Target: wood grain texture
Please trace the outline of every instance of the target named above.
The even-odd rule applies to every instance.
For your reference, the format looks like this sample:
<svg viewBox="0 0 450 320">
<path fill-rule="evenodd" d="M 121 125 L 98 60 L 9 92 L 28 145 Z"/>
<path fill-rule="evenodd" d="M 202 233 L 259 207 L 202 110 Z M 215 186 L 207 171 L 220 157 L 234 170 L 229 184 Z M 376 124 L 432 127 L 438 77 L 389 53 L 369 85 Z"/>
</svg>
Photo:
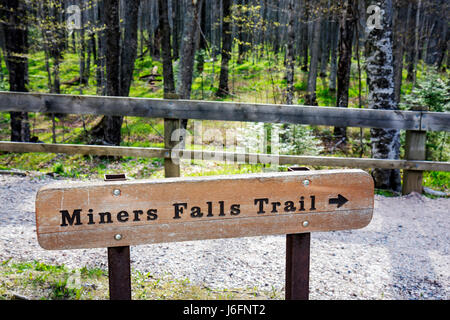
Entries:
<svg viewBox="0 0 450 320">
<path fill-rule="evenodd" d="M 379 159 L 365 158 L 337 157 L 283 155 L 258 154 L 254 153 L 238 153 L 214 151 L 182 150 L 178 151 L 174 150 L 175 155 L 184 159 L 201 160 L 216 160 L 220 159 L 225 162 L 236 163 L 265 163 L 267 164 L 276 163 L 280 165 L 304 165 L 337 167 L 358 168 L 363 169 L 372 168 L 395 169 L 401 169 L 425 171 L 450 171 L 450 162 L 445 162 L 410 160 Z M 116 156 L 130 156 L 152 158 L 156 157 L 161 158 L 166 158 L 171 155 L 171 149 L 153 148 L 129 147 L 103 146 L 70 144 L 53 144 L 31 143 L 0 141 L 0 151 L 15 152 L 41 152 L 54 153 L 77 154 L 105 155 Z"/>
<path fill-rule="evenodd" d="M 448 112 L 422 112 L 421 122 L 421 126 L 420 130 L 427 131 L 450 131 L 450 113 Z"/>
<path fill-rule="evenodd" d="M 410 131 L 406 131 L 405 152 L 405 158 L 413 160 L 426 160 L 426 135 L 427 135 L 425 131 Z M 421 171 L 404 170 L 403 175 L 402 194 L 405 195 L 409 194 L 412 192 L 417 192 L 421 194 L 423 191 L 422 180 L 423 182 L 423 172 Z"/>
<path fill-rule="evenodd" d="M 277 173 L 191 178 L 171 178 L 156 180 L 54 184 L 41 188 L 36 195 L 36 218 L 38 241 L 44 249 L 63 249 L 108 247 L 167 242 L 310 232 L 364 228 L 371 220 L 373 212 L 373 179 L 362 170 L 327 170 L 325 171 Z M 346 202 L 337 204 L 338 195 L 345 197 Z M 108 222 L 106 211 L 110 213 L 111 223 Z M 310 180 L 308 187 L 303 184 L 304 180 Z M 116 189 L 120 190 L 120 196 L 114 195 Z M 75 210 L 81 210 L 78 217 Z"/>
<path fill-rule="evenodd" d="M 170 150 L 176 146 L 179 142 L 172 139 L 173 132 L 180 129 L 180 119 L 164 119 L 164 146 L 167 151 L 167 157 L 164 158 L 164 167 L 165 177 L 180 177 L 181 173 L 181 168 L 179 163 L 175 163 L 170 156 Z"/>
<path fill-rule="evenodd" d="M 155 157 L 163 158 L 164 156 L 165 149 L 157 148 L 130 147 L 110 146 L 71 144 L 57 144 L 35 143 L 18 142 L 0 141 L 0 151 L 15 152 L 34 152 L 55 153 L 91 155 L 122 156 L 128 156 L 152 158 Z"/>
<path fill-rule="evenodd" d="M 276 123 L 306 124 L 315 125 L 350 127 L 385 128 L 412 130 L 445 131 L 450 130 L 450 117 L 449 113 L 426 112 L 420 111 L 380 110 L 345 108 L 280 105 L 208 101 L 158 99 L 119 97 L 84 96 L 53 94 L 5 92 L 0 92 L 0 111 L 17 111 L 51 113 L 109 115 L 114 116 L 131 116 L 161 118 L 188 119 Z M 425 119 L 421 118 L 426 114 Z"/>
</svg>

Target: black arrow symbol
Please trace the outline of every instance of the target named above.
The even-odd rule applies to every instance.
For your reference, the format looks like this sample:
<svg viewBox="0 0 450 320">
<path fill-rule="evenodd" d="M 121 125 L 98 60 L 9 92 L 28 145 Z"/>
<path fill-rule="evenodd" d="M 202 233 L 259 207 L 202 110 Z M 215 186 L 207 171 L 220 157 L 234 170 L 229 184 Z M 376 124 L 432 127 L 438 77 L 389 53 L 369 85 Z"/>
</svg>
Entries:
<svg viewBox="0 0 450 320">
<path fill-rule="evenodd" d="M 336 207 L 339 208 L 344 205 L 344 204 L 348 202 L 348 198 L 347 200 L 344 196 L 343 197 L 340 193 L 337 198 L 333 198 L 329 199 L 329 204 L 335 204 L 339 205 Z"/>
</svg>

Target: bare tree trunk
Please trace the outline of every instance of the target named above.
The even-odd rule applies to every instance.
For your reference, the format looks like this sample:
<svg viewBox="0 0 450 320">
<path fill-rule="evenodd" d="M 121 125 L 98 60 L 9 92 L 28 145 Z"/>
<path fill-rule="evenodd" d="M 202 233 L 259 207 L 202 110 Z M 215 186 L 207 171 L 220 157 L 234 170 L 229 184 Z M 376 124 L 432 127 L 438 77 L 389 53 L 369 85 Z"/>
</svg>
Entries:
<svg viewBox="0 0 450 320">
<path fill-rule="evenodd" d="M 355 29 L 356 17 L 355 9 L 356 11 L 355 0 L 345 0 L 340 20 L 340 30 L 339 53 L 339 61 L 337 73 L 337 107 L 348 108 L 350 79 L 351 63 L 352 53 L 353 37 Z M 346 140 L 346 127 L 334 127 L 334 138 Z"/>
<path fill-rule="evenodd" d="M 179 56 L 179 50 L 180 52 L 179 45 L 180 41 L 179 40 L 180 22 L 181 19 L 180 0 L 172 0 L 172 21 L 173 29 L 172 36 L 173 58 L 174 61 L 178 60 Z"/>
<path fill-rule="evenodd" d="M 190 99 L 193 76 L 195 58 L 195 54 L 198 37 L 198 20 L 203 0 L 187 0 L 187 11 L 185 17 L 185 22 L 182 40 L 181 52 L 179 64 L 179 68 L 177 88 L 177 94 L 180 99 Z M 188 119 L 181 119 L 180 124 L 180 129 L 186 129 L 187 127 Z M 185 142 L 183 137 L 181 137 L 181 141 Z"/>
<path fill-rule="evenodd" d="M 395 3 L 395 10 L 393 19 L 394 37 L 393 49 L 394 53 L 394 75 L 395 97 L 395 101 L 398 105 L 400 103 L 401 89 L 402 83 L 403 61 L 405 41 L 406 26 L 407 6 L 407 1 L 401 0 L 397 0 Z"/>
<path fill-rule="evenodd" d="M 119 9 L 119 0 L 109 0 L 104 2 L 106 34 L 106 68 L 107 90 L 107 96 L 120 96 L 120 32 Z"/>
<path fill-rule="evenodd" d="M 191 89 L 193 79 L 194 59 L 195 59 L 196 43 L 198 31 L 198 21 L 201 5 L 203 0 L 189 0 L 187 3 L 187 10 L 185 18 L 184 32 L 183 32 L 181 53 L 179 65 L 179 70 L 177 88 L 180 99 L 190 99 Z"/>
<path fill-rule="evenodd" d="M 138 17 L 140 0 L 127 1 L 123 7 L 124 15 L 124 39 L 121 47 L 120 43 L 121 35 L 119 9 L 120 0 L 109 0 L 103 2 L 103 11 L 106 30 L 105 31 L 106 44 L 105 53 L 106 75 L 106 96 L 128 96 L 130 90 L 137 51 L 138 41 L 137 37 Z M 123 121 L 123 116 L 104 116 L 99 124 L 90 131 L 92 137 L 102 144 L 113 145 L 120 145 L 121 141 L 121 129 Z"/>
<path fill-rule="evenodd" d="M 367 28 L 367 60 L 366 64 L 367 72 L 367 80 L 369 91 L 369 109 L 380 109 L 397 110 L 398 106 L 395 101 L 394 82 L 392 14 L 392 0 L 381 0 L 379 3 L 382 14 L 381 21 L 381 28 Z M 400 141 L 400 134 L 399 130 L 375 128 L 371 128 L 372 157 L 379 159 L 399 159 Z M 381 169 L 375 169 L 372 173 L 375 183 L 375 188 L 388 189 L 392 189 L 397 191 L 401 189 L 400 175 L 399 170 Z"/>
<path fill-rule="evenodd" d="M 280 29 L 280 13 L 281 9 L 280 5 L 280 1 L 276 0 L 274 0 L 272 4 L 275 8 L 275 16 L 272 18 L 274 19 L 272 40 L 273 46 L 274 55 L 276 59 L 277 59 L 280 47 L 280 38 L 281 34 Z"/>
<path fill-rule="evenodd" d="M 302 65 L 301 70 L 306 72 L 307 70 L 308 72 L 308 45 L 309 41 L 308 36 L 309 35 L 308 30 L 308 25 L 307 18 L 308 20 L 309 9 L 307 5 L 308 4 L 308 0 L 303 0 L 301 1 L 303 8 L 300 17 L 301 21 L 301 25 L 300 23 L 301 28 L 300 32 L 301 38 L 301 47 Z"/>
<path fill-rule="evenodd" d="M 46 61 L 46 67 L 48 74 L 48 79 L 50 92 L 60 94 L 60 78 L 59 74 L 60 66 L 60 61 L 62 58 L 62 52 L 64 45 L 64 34 L 62 28 L 61 29 L 62 17 L 60 11 L 62 10 L 63 4 L 61 0 L 46 0 L 39 3 L 39 8 L 36 9 L 40 11 L 39 19 L 40 18 L 39 25 L 41 29 Z M 56 117 L 61 118 L 65 115 L 59 114 L 53 114 L 49 114 L 52 120 L 52 143 L 56 143 Z M 53 61 L 52 72 L 50 69 L 50 65 L 49 61 L 50 55 Z M 52 75 L 53 73 L 53 83 L 52 80 Z"/>
<path fill-rule="evenodd" d="M 5 38 L 5 45 L 6 53 L 5 60 L 9 70 L 9 79 L 10 91 L 21 92 L 27 92 L 26 83 L 26 78 L 27 60 L 26 56 L 28 49 L 28 43 L 26 13 L 24 1 L 14 0 L 2 0 L 0 3 L 0 9 Z M 11 126 L 11 141 L 24 142 L 30 141 L 30 129 L 27 112 L 10 112 Z"/>
<path fill-rule="evenodd" d="M 44 51 L 45 59 L 45 64 L 47 75 L 48 88 L 52 93 L 53 91 L 52 73 L 50 67 L 50 55 L 49 40 L 50 30 L 48 30 L 48 25 L 47 27 L 46 22 L 49 17 L 47 1 L 37 2 L 38 7 L 36 9 L 39 14 L 39 28 L 41 31 L 43 41 L 42 43 Z"/>
<path fill-rule="evenodd" d="M 418 4 L 416 17 L 415 36 L 414 53 L 413 66 L 414 68 L 412 76 L 413 87 L 414 87 L 416 83 L 417 71 L 417 66 L 419 58 L 420 53 L 419 52 L 419 42 L 420 34 L 419 36 L 420 22 L 420 14 L 421 10 L 422 0 L 418 0 Z"/>
<path fill-rule="evenodd" d="M 262 58 L 264 51 L 266 44 L 267 31 L 266 33 L 267 26 L 267 22 L 268 18 L 267 19 L 268 5 L 268 0 L 261 0 L 263 1 L 262 6 L 263 4 L 263 10 L 261 20 L 262 18 L 261 25 L 261 45 L 260 54 L 259 54 Z"/>
<path fill-rule="evenodd" d="M 435 0 L 431 5 L 431 11 L 433 15 L 431 18 L 434 22 L 434 31 L 430 32 L 427 47 L 426 60 L 426 64 L 435 66 L 440 69 L 446 50 L 447 37 L 448 29 L 448 20 L 446 15 L 448 15 L 449 2 L 445 0 Z"/>
<path fill-rule="evenodd" d="M 49 51 L 46 39 L 45 38 L 44 32 L 42 32 L 43 42 L 44 56 L 45 62 L 45 66 L 47 73 L 47 77 L 48 89 L 49 89 L 51 93 L 53 90 L 52 73 L 50 67 L 50 62 Z"/>
<path fill-rule="evenodd" d="M 294 45 L 295 41 L 294 24 L 294 13 L 295 13 L 294 9 L 295 5 L 294 0 L 289 0 L 288 5 L 288 28 L 287 32 L 288 36 L 286 56 L 286 73 L 287 85 L 286 104 L 293 105 L 294 95 Z"/>
<path fill-rule="evenodd" d="M 327 71 L 330 54 L 330 42 L 331 16 L 330 12 L 326 11 L 322 20 L 322 30 L 321 43 L 320 66 L 320 71 L 319 76 L 323 78 L 327 77 Z M 332 1 L 328 0 L 328 4 L 327 8 L 330 9 L 331 7 L 331 2 Z"/>
<path fill-rule="evenodd" d="M 406 61 L 407 65 L 406 67 L 407 71 L 407 75 L 406 80 L 410 82 L 414 81 L 413 80 L 414 66 L 414 50 L 415 36 L 414 32 L 415 28 L 414 25 L 415 17 L 417 9 L 414 6 L 414 4 L 411 0 L 408 5 L 407 21 L 406 23 L 407 27 L 406 40 Z"/>
<path fill-rule="evenodd" d="M 222 44 L 221 57 L 222 57 L 220 74 L 219 79 L 219 85 L 217 93 L 217 96 L 223 97 L 229 94 L 228 78 L 229 70 L 229 62 L 231 58 L 232 43 L 231 18 L 231 0 L 222 0 L 223 19 L 222 26 Z"/>
<path fill-rule="evenodd" d="M 106 36 L 106 96 L 120 96 L 120 32 L 119 9 L 119 0 L 107 0 L 105 3 L 105 14 Z M 120 145 L 121 139 L 121 128 L 123 120 L 123 117 L 119 116 L 105 116 L 104 136 L 104 140 L 107 144 Z"/>
<path fill-rule="evenodd" d="M 53 2 L 56 6 L 50 16 L 50 23 L 52 30 L 51 34 L 52 38 L 50 49 L 50 53 L 53 59 L 53 92 L 58 94 L 61 92 L 60 87 L 60 69 L 61 59 L 63 59 L 62 53 L 64 45 L 64 30 L 61 26 L 63 23 L 63 18 L 59 10 L 61 9 L 63 5 L 62 0 L 57 0 Z"/>
<path fill-rule="evenodd" d="M 74 54 L 78 53 L 77 52 L 76 49 L 77 51 L 76 38 L 76 32 L 72 32 L 72 49 Z"/>
<path fill-rule="evenodd" d="M 120 96 L 120 35 L 119 12 L 119 0 L 108 0 L 103 3 L 104 10 L 106 46 L 105 50 L 106 72 L 106 96 Z M 104 116 L 99 124 L 90 131 L 91 135 L 96 139 L 95 143 L 110 145 L 115 145 L 119 146 L 121 142 L 121 128 L 123 120 L 123 117 L 119 116 Z"/>
<path fill-rule="evenodd" d="M 171 35 L 169 21 L 167 0 L 158 0 L 159 16 L 159 22 L 161 33 L 161 52 L 163 63 L 164 93 L 164 99 L 176 99 L 177 97 L 175 89 L 175 85 L 172 62 L 172 48 L 170 39 Z M 164 142 L 165 148 L 174 148 L 180 139 L 183 139 L 183 134 L 181 134 L 177 142 L 172 136 L 175 131 L 180 128 L 180 119 L 174 119 L 164 118 Z M 164 165 L 165 177 L 180 177 L 180 164 L 175 162 L 172 158 L 166 157 L 164 160 Z"/>
<path fill-rule="evenodd" d="M 330 73 L 329 80 L 329 88 L 331 92 L 335 92 L 336 90 L 337 71 L 338 67 L 338 61 L 337 57 L 339 33 L 339 23 L 333 20 L 336 18 L 334 16 L 333 18 L 331 30 L 331 45 L 330 43 L 331 51 Z"/>
<path fill-rule="evenodd" d="M 97 10 L 98 22 L 96 26 L 97 32 L 97 43 L 98 51 L 96 63 L 96 69 L 97 91 L 97 95 L 106 95 L 105 72 L 105 55 L 106 57 L 105 50 L 106 46 L 105 35 L 105 29 L 104 24 L 105 20 L 104 13 L 104 0 L 98 0 L 97 5 Z"/>
<path fill-rule="evenodd" d="M 244 59 L 245 47 L 244 31 L 243 24 L 244 26 L 243 20 L 242 20 L 244 16 L 243 9 L 243 0 L 237 0 L 237 15 L 238 19 L 237 26 L 238 48 L 238 55 L 237 64 L 242 64 Z"/>
<path fill-rule="evenodd" d="M 88 83 L 88 76 L 86 68 L 86 50 L 85 27 L 86 18 L 85 13 L 86 7 L 84 1 L 85 0 L 79 0 L 78 4 L 81 10 L 81 27 L 79 31 L 79 41 L 80 45 L 79 60 L 79 69 L 80 81 L 80 85 L 87 85 Z"/>
<path fill-rule="evenodd" d="M 316 98 L 316 84 L 317 78 L 320 46 L 321 24 L 321 19 L 319 16 L 315 16 L 314 19 L 313 39 L 311 47 L 311 57 L 308 76 L 307 89 L 307 93 L 305 96 L 305 105 L 316 106 L 318 105 Z"/>
<path fill-rule="evenodd" d="M 124 31 L 123 42 L 121 48 L 121 58 L 120 65 L 121 63 L 120 86 L 120 96 L 128 96 L 133 78 L 133 72 L 137 55 L 138 39 L 138 17 L 140 2 L 142 0 L 127 0 L 124 9 Z"/>
<path fill-rule="evenodd" d="M 161 48 L 163 63 L 164 94 L 164 98 L 174 98 L 175 92 L 176 94 L 175 86 L 173 70 L 172 61 L 172 52 L 170 27 L 169 22 L 167 1 L 163 0 L 158 0 L 159 14 L 159 22 L 161 29 L 161 33 L 162 39 L 161 44 Z"/>
<path fill-rule="evenodd" d="M 97 61 L 97 50 L 95 34 L 96 19 L 95 15 L 95 11 L 96 7 L 95 7 L 94 3 L 90 2 L 89 16 L 90 22 L 90 34 L 89 39 L 93 60 L 93 62 Z"/>
<path fill-rule="evenodd" d="M 4 75 L 2 63 L 2 51 L 0 48 L 0 82 L 3 83 L 4 79 Z M 1 23 L 0 25 L 0 38 L 2 38 L 3 32 L 3 27 Z M 50 82 L 51 84 L 51 80 L 50 78 Z M 1 48 L 1 44 L 0 46 Z"/>
<path fill-rule="evenodd" d="M 200 25 L 199 34 L 199 39 L 197 59 L 197 72 L 201 74 L 203 72 L 204 68 L 205 57 L 207 48 L 207 43 L 205 35 L 206 31 L 206 1 L 203 1 L 201 11 Z"/>
<path fill-rule="evenodd" d="M 213 14 L 213 31 L 212 29 L 213 35 L 212 39 L 213 53 L 213 57 L 215 58 L 220 54 L 221 42 L 221 22 L 220 24 L 221 18 L 221 5 L 220 7 L 221 2 L 219 1 L 212 1 L 213 5 L 212 16 Z"/>
</svg>

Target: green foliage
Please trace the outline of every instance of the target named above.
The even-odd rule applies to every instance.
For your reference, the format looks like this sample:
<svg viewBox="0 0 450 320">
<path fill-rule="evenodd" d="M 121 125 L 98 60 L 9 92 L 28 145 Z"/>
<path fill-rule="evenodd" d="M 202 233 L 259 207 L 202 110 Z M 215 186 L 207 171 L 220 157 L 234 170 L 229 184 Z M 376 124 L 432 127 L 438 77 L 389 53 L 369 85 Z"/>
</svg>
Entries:
<svg viewBox="0 0 450 320">
<path fill-rule="evenodd" d="M 392 191 L 388 190 L 379 189 L 375 189 L 374 193 L 377 195 L 380 195 L 386 197 L 394 197 L 398 195 Z"/>
<path fill-rule="evenodd" d="M 336 104 L 336 95 L 327 88 L 322 88 L 318 90 L 317 91 L 317 96 L 318 104 L 322 105 L 323 106 L 335 106 Z"/>
<path fill-rule="evenodd" d="M 18 278 L 21 279 L 20 283 L 16 283 L 16 285 L 30 287 L 34 290 L 45 285 L 48 289 L 48 299 L 79 299 L 83 288 L 72 286 L 71 279 L 73 279 L 73 271 L 69 271 L 64 265 L 51 265 L 37 261 L 29 262 L 10 262 L 9 260 L 2 262 L 0 270 L 0 275 L 3 279 L 9 276 L 19 275 Z M 7 280 L 3 285 L 7 284 Z"/>
<path fill-rule="evenodd" d="M 323 149 L 321 146 L 321 140 L 315 137 L 313 131 L 306 126 L 300 125 L 278 125 L 280 132 L 280 154 L 301 155 L 318 155 Z"/>
<path fill-rule="evenodd" d="M 418 79 L 417 86 L 413 89 L 411 94 L 405 96 L 405 102 L 402 106 L 425 106 L 429 107 L 429 110 L 435 112 L 441 112 L 450 111 L 450 80 L 446 81 L 442 80 L 438 72 L 434 69 L 430 68 L 423 78 Z"/>
<path fill-rule="evenodd" d="M 5 91 L 7 90 L 9 86 L 5 80 L 4 78 L 3 81 L 0 81 L 0 91 Z"/>
<path fill-rule="evenodd" d="M 13 299 L 16 292 L 31 299 L 58 300 L 105 300 L 109 298 L 108 289 L 108 273 L 105 269 L 84 267 L 72 270 L 63 265 L 51 265 L 37 261 L 29 262 L 14 262 L 10 260 L 0 261 L 0 300 Z M 180 299 L 186 300 L 199 299 L 203 300 L 210 299 L 278 299 L 282 298 L 282 292 L 274 288 L 270 291 L 260 289 L 256 287 L 248 288 L 215 289 L 193 283 L 187 278 L 176 279 L 169 274 L 158 274 L 144 273 L 137 270 L 132 270 L 131 281 L 133 300 L 144 300 L 167 299 L 175 300 Z"/>
<path fill-rule="evenodd" d="M 56 163 L 53 167 L 53 172 L 57 174 L 61 174 L 60 175 L 64 173 L 64 167 L 63 163 Z"/>
<path fill-rule="evenodd" d="M 253 173 L 260 173 L 264 171 L 265 166 L 262 164 L 229 164 L 215 165 L 208 161 L 192 161 L 183 171 L 183 176 L 203 176 L 226 175 L 246 174 Z"/>
<path fill-rule="evenodd" d="M 412 108 L 415 106 L 423 106 L 428 107 L 430 111 L 437 112 L 446 112 L 450 111 L 450 82 L 448 79 L 444 81 L 436 70 L 431 68 L 422 76 L 424 77 L 418 79 L 417 86 L 413 89 L 411 93 L 405 96 L 405 101 L 402 105 L 403 108 Z M 427 160 L 434 161 L 448 161 L 450 157 L 450 141 L 447 132 L 427 132 L 426 156 Z"/>
<path fill-rule="evenodd" d="M 426 155 L 427 160 L 434 161 L 449 161 L 450 157 L 450 138 L 447 132 L 427 132 Z"/>
<path fill-rule="evenodd" d="M 294 85 L 294 89 L 299 92 L 302 91 L 306 91 L 307 89 L 307 83 L 304 81 L 298 81 L 300 82 L 295 82 Z"/>
<path fill-rule="evenodd" d="M 283 48 L 275 54 L 270 44 L 247 51 L 242 58 L 238 56 L 239 41 L 235 41 L 229 66 L 229 77 L 230 95 L 219 100 L 215 95 L 220 69 L 220 55 L 214 57 L 210 55 L 215 49 L 211 47 L 201 53 L 205 59 L 203 72 L 195 71 L 192 88 L 192 99 L 252 102 L 257 103 L 284 103 L 286 88 L 284 57 Z M 14 168 L 55 174 L 62 177 L 85 178 L 101 177 L 105 173 L 122 171 L 135 178 L 161 177 L 162 159 L 146 159 L 127 157 L 117 161 L 106 160 L 99 157 L 62 155 L 39 153 L 17 154 L 8 153 L 0 156 L 0 167 L 6 169 Z M 411 94 L 411 83 L 403 82 L 402 92 L 408 105 L 429 105 L 432 111 L 448 110 L 448 81 L 436 72 L 425 72 L 420 67 L 417 74 L 418 84 Z M 161 119 L 149 119 L 134 117 L 126 117 L 122 128 L 123 146 L 146 147 L 162 147 L 163 123 Z M 319 154 L 322 150 L 321 145 L 327 145 L 323 133 L 327 129 L 322 127 L 314 133 L 322 138 L 315 137 L 309 126 L 282 126 L 283 133 L 280 154 Z M 139 78 L 151 73 L 154 67 L 158 67 L 157 72 L 162 74 L 162 63 L 145 53 L 136 60 L 130 97 L 162 98 L 163 92 L 161 78 L 151 84 Z M 29 71 L 29 90 L 37 92 L 49 92 L 45 61 L 45 54 L 37 42 L 28 55 Z M 233 23 L 237 26 L 241 26 L 244 33 L 251 34 L 258 28 L 275 27 L 269 25 L 270 21 L 263 21 L 258 6 L 244 5 L 233 10 Z M 56 143 L 87 143 L 79 116 L 67 116 L 56 123 Z M 446 133 L 438 133 L 429 132 L 427 143 L 427 160 L 449 161 L 449 140 Z M 69 81 L 79 76 L 79 56 L 70 49 L 63 52 L 65 58 L 61 60 L 60 71 L 61 83 Z M 33 134 L 46 143 L 52 142 L 51 119 L 40 114 L 30 114 L 30 124 Z M 262 169 L 249 165 L 228 165 L 220 163 L 210 168 L 210 162 L 205 162 L 202 172 L 193 174 L 235 174 Z M 91 63 L 89 82 L 86 86 L 61 84 L 61 92 L 68 94 L 97 94 L 97 88 L 95 63 Z M 317 78 L 317 99 L 320 106 L 335 106 L 335 92 L 328 90 L 328 78 Z M 302 104 L 306 86 L 307 72 L 302 71 L 298 63 L 295 64 L 295 94 L 294 103 Z M 353 61 L 349 95 L 349 108 L 358 104 L 358 74 Z M 2 112 L 0 116 L 0 140 L 10 140 L 9 112 Z M 359 135 L 350 135 L 349 148 L 341 151 L 341 156 L 359 156 Z M 101 117 L 85 116 L 87 131 L 98 122 Z M 2 63 L 3 80 L 0 84 L 0 88 L 8 89 L 7 72 L 6 66 Z M 362 80 L 363 106 L 367 93 L 364 70 Z M 370 154 L 369 142 L 365 142 L 364 157 Z M 174 61 L 175 78 L 177 75 L 178 61 Z M 191 173 L 187 167 L 183 169 L 187 175 Z M 32 36 L 40 38 L 40 31 Z M 209 148 L 213 146 L 205 144 L 202 148 Z M 248 49 L 248 43 L 241 43 Z M 50 70 L 53 62 L 50 58 Z M 404 78 L 408 74 L 404 69 Z M 256 149 L 250 146 L 248 151 Z"/>
<path fill-rule="evenodd" d="M 72 298 L 79 299 L 80 297 L 80 289 L 77 289 L 68 287 L 68 283 L 66 278 L 62 279 L 58 279 L 54 281 L 50 285 L 51 290 L 52 288 L 51 294 L 49 298 L 53 300 L 70 299 L 74 299 Z"/>
<path fill-rule="evenodd" d="M 85 266 L 80 269 L 81 276 L 91 279 L 94 278 L 100 278 L 107 275 L 107 273 L 105 270 L 98 268 L 88 268 Z"/>
<path fill-rule="evenodd" d="M 423 185 L 428 187 L 442 191 L 448 191 L 450 188 L 450 172 L 437 172 L 434 171 L 430 172 L 424 172 L 423 177 Z"/>
</svg>

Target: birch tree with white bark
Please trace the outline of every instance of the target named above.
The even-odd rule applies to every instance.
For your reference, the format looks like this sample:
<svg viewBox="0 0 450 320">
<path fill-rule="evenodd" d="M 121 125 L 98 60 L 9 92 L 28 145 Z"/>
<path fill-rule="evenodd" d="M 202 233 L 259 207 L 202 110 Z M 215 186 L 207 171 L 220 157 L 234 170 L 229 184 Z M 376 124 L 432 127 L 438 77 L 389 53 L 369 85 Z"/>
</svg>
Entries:
<svg viewBox="0 0 450 320">
<path fill-rule="evenodd" d="M 392 0 L 381 0 L 379 1 L 369 1 L 367 10 L 369 17 L 367 24 L 366 32 L 367 42 L 367 57 L 366 61 L 367 81 L 369 92 L 369 109 L 378 109 L 397 110 L 398 106 L 395 100 L 394 81 L 392 13 Z M 399 130 L 389 129 L 371 128 L 371 137 L 372 157 L 380 159 L 399 159 L 400 139 L 400 134 Z M 401 187 L 401 182 L 399 170 L 383 169 L 375 169 L 372 173 L 375 183 L 375 188 L 386 189 L 390 189 L 399 191 Z"/>
</svg>

